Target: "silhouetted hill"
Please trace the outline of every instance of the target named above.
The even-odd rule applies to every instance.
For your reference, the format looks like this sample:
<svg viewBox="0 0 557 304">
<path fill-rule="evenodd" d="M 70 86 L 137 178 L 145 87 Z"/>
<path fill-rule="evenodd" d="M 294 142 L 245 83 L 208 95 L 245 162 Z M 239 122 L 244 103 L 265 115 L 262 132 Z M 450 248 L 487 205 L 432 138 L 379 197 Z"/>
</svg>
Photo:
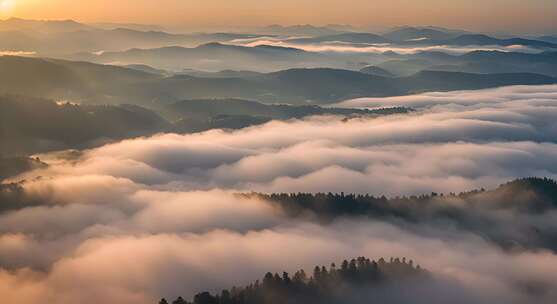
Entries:
<svg viewBox="0 0 557 304">
<path fill-rule="evenodd" d="M 391 258 L 389 262 L 382 258 L 376 261 L 363 257 L 358 257 L 349 261 L 345 260 L 340 263 L 338 268 L 333 262 L 329 268 L 322 266 L 315 266 L 312 275 L 308 275 L 302 268 L 291 276 L 285 271 L 281 274 L 268 272 L 262 279 L 244 287 L 234 287 L 230 290 L 223 290 L 220 294 L 213 295 L 208 292 L 203 292 L 194 296 L 192 304 L 314 304 L 368 303 L 385 297 L 377 288 L 390 286 L 396 289 L 416 283 L 425 283 L 432 279 L 425 270 L 405 258 Z M 189 303 L 180 297 L 171 303 L 178 304 L 185 304 Z M 167 299 L 162 299 L 158 304 L 168 304 Z"/>
<path fill-rule="evenodd" d="M 345 109 L 343 108 L 325 108 L 317 106 L 294 106 L 283 104 L 282 105 L 276 104 L 268 105 L 253 101 L 237 99 L 214 99 L 212 100 L 186 100 L 169 105 L 165 107 L 171 113 L 185 117 L 193 118 L 198 117 L 210 117 L 220 115 L 246 115 L 261 116 L 276 119 L 283 119 L 300 118 L 312 115 L 368 115 L 372 114 L 385 113 L 390 110 L 394 113 L 405 113 L 411 110 L 404 108 L 383 109 L 375 110 Z"/>
<path fill-rule="evenodd" d="M 557 252 L 557 231 L 551 227 L 551 224 L 538 222 L 539 217 L 549 216 L 557 211 L 557 183 L 553 180 L 545 178 L 526 178 L 507 183 L 493 190 L 475 190 L 458 194 L 452 193 L 390 198 L 367 195 L 321 193 L 315 194 L 304 193 L 292 194 L 245 194 L 249 196 L 254 195 L 267 201 L 274 203 L 290 216 L 316 218 L 324 222 L 329 222 L 341 217 L 350 216 L 360 217 L 365 216 L 372 220 L 379 219 L 406 227 L 415 225 L 431 227 L 440 231 L 455 227 L 478 235 L 505 248 L 543 248 Z"/>
<path fill-rule="evenodd" d="M 264 101 L 273 96 L 281 96 L 292 103 L 298 102 L 331 103 L 335 101 L 368 96 L 386 96 L 401 95 L 429 91 L 442 91 L 489 88 L 509 85 L 528 84 L 550 84 L 557 83 L 556 79 L 548 76 L 525 73 L 481 74 L 435 71 L 423 71 L 411 76 L 396 78 L 385 78 L 352 71 L 329 69 L 292 69 L 264 75 L 255 79 L 262 85 L 259 87 L 270 89 L 277 88 L 276 92 L 270 92 L 256 99 Z"/>
<path fill-rule="evenodd" d="M 371 116 L 406 113 L 412 110 L 405 108 L 390 108 L 370 110 L 325 108 L 311 106 L 267 105 L 252 101 L 231 99 L 223 100 L 189 100 L 157 107 L 158 111 L 172 122 L 172 124 L 153 111 L 138 106 L 128 105 L 109 106 L 101 105 L 79 105 L 27 97 L 9 96 L 1 96 L 0 101 L 0 136 L 3 144 L 0 148 L 0 155 L 29 154 L 59 149 L 91 147 L 108 141 L 162 132 L 177 132 L 184 133 L 205 131 L 214 128 L 237 129 L 260 124 L 273 120 L 282 120 L 317 115 Z"/>
<path fill-rule="evenodd" d="M 0 56 L 0 69 L 11 72 L 0 75 L 0 94 L 11 94 L 41 97 L 57 100 L 66 100 L 78 103 L 93 104 L 133 104 L 151 106 L 161 101 L 177 101 L 188 96 L 174 98 L 175 95 L 181 95 L 179 84 L 174 84 L 172 79 L 168 79 L 163 76 L 122 67 L 109 65 L 102 65 L 85 62 L 80 62 L 50 59 L 4 56 Z"/>
<path fill-rule="evenodd" d="M 81 103 L 112 104 L 125 103 L 157 108 L 166 103 L 171 103 L 186 99 L 213 99 L 232 98 L 254 100 L 266 103 L 311 104 L 327 104 L 353 98 L 373 96 L 379 97 L 409 94 L 417 92 L 489 88 L 508 85 L 547 84 L 557 83 L 556 78 L 528 73 L 477 74 L 436 71 L 421 72 L 407 77 L 387 78 L 347 70 L 318 68 L 314 69 L 291 69 L 265 74 L 251 74 L 247 77 L 222 77 L 204 78 L 185 75 L 179 75 L 168 77 L 121 67 L 60 60 L 13 57 L 0 57 L 0 69 L 11 72 L 0 75 L 0 93 L 17 94 L 50 98 L 56 100 L 67 100 Z"/>
<path fill-rule="evenodd" d="M 128 86 L 160 78 L 160 76 L 131 69 L 120 67 L 104 65 L 98 65 L 85 62 L 73 62 L 60 60 L 5 56 L 0 56 L 0 71 L 10 71 L 0 74 L 0 94 L 14 94 L 49 98 L 57 100 L 67 100 L 79 102 L 118 103 L 135 102 L 133 92 L 129 91 Z"/>
<path fill-rule="evenodd" d="M 258 37 L 258 35 L 233 33 L 209 33 L 177 34 L 169 33 L 138 25 L 131 25 L 127 28 L 125 24 L 114 27 L 98 27 L 82 24 L 71 20 L 57 21 L 28 20 L 14 18 L 0 21 L 0 49 L 4 50 L 37 52 L 40 56 L 58 57 L 67 58 L 70 54 L 84 52 L 121 51 L 133 48 L 157 48 L 172 45 L 193 47 L 203 43 L 228 41 L 236 39 L 242 39 Z"/>
<path fill-rule="evenodd" d="M 557 49 L 557 44 L 552 43 L 543 41 L 527 39 L 520 38 L 500 39 L 492 37 L 486 35 L 476 34 L 465 34 L 467 35 L 462 35 L 455 38 L 442 41 L 436 41 L 436 43 L 448 45 L 457 45 L 461 46 L 470 45 L 491 45 L 504 46 L 521 45 L 528 46 L 536 48 L 549 49 Z"/>
<path fill-rule="evenodd" d="M 360 70 L 360 72 L 371 75 L 382 77 L 395 77 L 395 75 L 388 71 L 379 67 L 375 66 L 369 66 Z"/>
<path fill-rule="evenodd" d="M 0 155 L 27 154 L 61 149 L 85 147 L 101 142 L 142 135 L 147 135 L 170 129 L 170 125 L 158 115 L 146 109 L 131 105 L 113 106 L 82 106 L 65 103 L 59 104 L 48 100 L 11 96 L 1 96 L 0 101 L 0 135 L 2 143 L 0 149 Z"/>
<path fill-rule="evenodd" d="M 82 24 L 72 20 L 33 20 L 17 18 L 8 18 L 10 19 L 0 20 L 0 31 L 29 31 L 45 33 L 66 32 L 77 31 L 82 30 L 93 29 L 89 25 Z"/>
<path fill-rule="evenodd" d="M 140 49 L 136 48 L 120 52 L 105 52 L 101 54 L 84 53 L 75 55 L 72 59 L 84 60 L 101 63 L 118 62 L 122 64 L 135 64 L 140 63 L 167 70 L 176 71 L 186 68 L 193 68 L 203 70 L 236 70 L 248 67 L 255 67 L 267 70 L 274 70 L 309 62 L 325 62 L 326 57 L 320 54 L 306 52 L 298 49 L 263 45 L 253 47 L 249 47 L 216 43 L 209 43 L 192 48 L 174 46 L 150 49 Z"/>
<path fill-rule="evenodd" d="M 557 208 L 557 182 L 551 179 L 529 178 L 525 178 L 506 183 L 495 190 L 488 193 L 489 200 L 495 202 L 498 207 L 503 208 L 510 208 L 519 210 L 522 212 L 534 212 L 541 213 L 549 210 L 553 210 Z"/>
<path fill-rule="evenodd" d="M 126 68 L 135 70 L 148 73 L 159 75 L 166 75 L 171 73 L 165 70 L 159 69 L 158 69 L 151 67 L 147 65 L 139 64 L 133 64 L 129 65 L 125 65 L 124 67 Z"/>
<path fill-rule="evenodd" d="M 311 102 L 315 103 L 319 101 L 326 103 L 336 100 L 347 99 L 370 95 L 385 94 L 396 94 L 397 90 L 389 80 L 384 78 L 365 74 L 359 72 L 344 70 L 319 68 L 315 69 L 293 69 L 270 73 L 254 79 L 264 87 L 272 90 L 277 87 L 276 92 L 270 94 L 280 96 L 281 91 L 285 99 L 300 102 Z"/>
<path fill-rule="evenodd" d="M 540 74 L 557 77 L 557 52 L 527 53 L 492 51 L 473 51 L 462 55 L 453 55 L 443 54 L 436 52 L 424 52 L 409 56 L 404 59 L 387 61 L 380 64 L 378 66 L 390 72 L 400 75 L 407 75 L 416 73 L 422 70 L 432 70 L 458 72 L 487 74 L 500 73 L 531 73 Z"/>
<path fill-rule="evenodd" d="M 307 38 L 299 38 L 287 40 L 287 42 L 301 44 L 316 44 L 328 42 L 337 42 L 359 44 L 369 44 L 392 43 L 407 45 L 440 45 L 463 46 L 504 46 L 521 45 L 541 49 L 557 49 L 557 44 L 551 42 L 546 40 L 538 40 L 519 38 L 500 39 L 481 34 L 466 34 L 442 31 L 438 29 L 424 28 L 404 27 L 387 33 L 381 36 L 369 33 L 345 33 Z"/>
<path fill-rule="evenodd" d="M 534 54 L 526 53 L 511 52 L 489 51 L 474 51 L 460 56 L 459 59 L 478 61 L 500 61 L 501 63 L 508 62 L 509 64 L 522 63 L 536 63 L 553 64 L 557 64 L 557 52 L 546 52 Z"/>
</svg>

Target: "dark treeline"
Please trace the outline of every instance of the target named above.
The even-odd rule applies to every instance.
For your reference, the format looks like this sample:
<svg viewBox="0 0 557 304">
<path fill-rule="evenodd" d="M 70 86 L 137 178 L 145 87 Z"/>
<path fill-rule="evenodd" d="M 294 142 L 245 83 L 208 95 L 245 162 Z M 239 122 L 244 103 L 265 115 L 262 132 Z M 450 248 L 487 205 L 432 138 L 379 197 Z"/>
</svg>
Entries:
<svg viewBox="0 0 557 304">
<path fill-rule="evenodd" d="M 555 212 L 557 205 L 557 182 L 547 178 L 526 178 L 510 182 L 488 191 L 481 189 L 468 192 L 443 194 L 433 193 L 426 195 L 388 198 L 384 196 L 379 196 L 336 193 L 300 193 L 264 194 L 254 193 L 241 195 L 260 198 L 277 206 L 290 217 L 312 217 L 323 223 L 328 223 L 340 217 L 364 217 L 406 226 L 414 224 L 425 224 L 435 228 L 444 227 L 456 228 L 477 234 L 506 248 L 512 247 L 543 248 L 557 251 L 557 231 L 550 226 L 546 227 L 543 221 L 532 220 Z"/>
<path fill-rule="evenodd" d="M 281 274 L 268 272 L 261 281 L 257 281 L 245 287 L 234 287 L 229 290 L 224 290 L 219 294 L 214 295 L 208 292 L 203 292 L 194 296 L 193 302 L 189 302 L 180 297 L 173 301 L 172 304 L 299 304 L 347 303 L 348 299 L 352 300 L 360 294 L 362 301 L 368 303 L 365 299 L 373 292 L 373 288 L 391 283 L 397 284 L 411 279 L 424 280 L 430 279 L 426 271 L 406 258 L 391 258 L 389 262 L 382 258 L 377 261 L 363 257 L 359 257 L 350 261 L 344 260 L 338 267 L 334 263 L 328 268 L 324 266 L 315 266 L 312 274 L 308 274 L 303 270 L 296 271 L 292 277 L 286 271 Z M 158 304 L 170 304 L 167 300 L 163 298 Z"/>
<path fill-rule="evenodd" d="M 367 215 L 375 217 L 399 217 L 409 220 L 416 221 L 425 216 L 441 215 L 450 216 L 457 216 L 456 212 L 464 207 L 469 208 L 494 209 L 516 209 L 529 213 L 541 213 L 557 207 L 557 182 L 547 178 L 525 178 L 506 183 L 494 190 L 486 191 L 484 188 L 467 192 L 443 194 L 435 193 L 417 196 L 416 195 L 390 198 L 383 196 L 375 196 L 368 194 L 320 193 L 285 193 L 263 194 L 257 193 L 241 194 L 250 197 L 258 197 L 281 206 L 284 211 L 293 216 L 299 216 L 311 211 L 323 219 L 332 219 L 339 216 L 350 215 Z M 446 204 L 451 199 L 459 202 L 462 204 Z"/>
<path fill-rule="evenodd" d="M 221 115 L 226 115 L 230 116 L 243 115 L 262 117 L 281 120 L 288 119 L 319 115 L 341 115 L 345 116 L 358 115 L 375 115 L 404 114 L 414 111 L 410 108 L 404 107 L 394 107 L 371 109 L 356 109 L 346 108 L 324 107 L 313 105 L 306 105 L 294 106 L 286 104 L 265 104 L 255 101 L 230 98 L 226 99 L 216 99 L 184 100 L 164 106 L 161 112 L 165 117 L 169 117 L 170 120 L 183 119 L 194 119 L 200 117 L 213 117 Z"/>
<path fill-rule="evenodd" d="M 341 217 L 356 217 L 390 223 L 415 232 L 429 228 L 440 233 L 457 229 L 477 235 L 506 249 L 547 249 L 557 252 L 557 231 L 549 219 L 557 207 L 557 181 L 545 178 L 527 178 L 513 181 L 500 186 L 492 191 L 481 189 L 457 194 L 453 193 L 445 194 L 432 193 L 428 195 L 388 198 L 369 195 L 323 193 L 311 194 L 306 193 L 288 194 L 239 194 L 240 196 L 260 198 L 276 206 L 289 217 L 315 219 L 322 224 L 327 224 Z M 23 182 L 8 184 L 0 184 L 0 213 L 27 207 L 59 203 L 30 195 L 24 189 Z"/>
</svg>

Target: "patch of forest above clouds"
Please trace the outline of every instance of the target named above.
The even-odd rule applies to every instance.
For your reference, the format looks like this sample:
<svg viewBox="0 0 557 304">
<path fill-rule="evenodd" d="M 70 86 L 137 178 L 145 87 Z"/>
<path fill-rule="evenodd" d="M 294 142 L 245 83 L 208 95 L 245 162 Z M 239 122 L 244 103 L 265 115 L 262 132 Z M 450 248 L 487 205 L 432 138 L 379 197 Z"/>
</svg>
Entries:
<svg viewBox="0 0 557 304">
<path fill-rule="evenodd" d="M 461 193 L 419 195 L 404 197 L 388 197 L 359 194 L 331 193 L 238 193 L 238 197 L 259 198 L 277 208 L 287 217 L 314 221 L 323 225 L 342 223 L 346 219 L 366 221 L 386 222 L 414 233 L 450 240 L 457 234 L 465 232 L 486 242 L 491 243 L 506 251 L 520 252 L 524 250 L 548 250 L 557 253 L 557 227 L 554 222 L 557 211 L 557 182 L 547 178 L 525 178 L 512 181 L 491 190 L 479 189 Z M 38 206 L 58 202 L 52 201 L 46 202 L 40 197 L 26 191 L 22 182 L 0 184 L 0 213 L 32 206 Z"/>
<path fill-rule="evenodd" d="M 339 263 L 338 268 L 335 263 L 331 263 L 330 267 L 316 265 L 311 272 L 301 269 L 291 275 L 286 272 L 281 274 L 268 272 L 262 279 L 243 287 L 232 287 L 214 295 L 209 292 L 201 292 L 193 297 L 193 302 L 189 302 L 180 297 L 170 303 L 175 304 L 309 304 L 374 303 L 378 301 L 392 302 L 396 297 L 389 292 L 384 292 L 390 289 L 403 290 L 410 294 L 408 287 L 412 286 L 420 288 L 431 284 L 434 279 L 427 271 L 409 259 L 404 258 L 392 258 L 388 261 L 381 257 L 377 261 L 364 257 L 360 257 L 349 260 L 345 260 Z M 170 304 L 164 297 L 158 304 Z M 408 293 L 405 297 L 412 297 Z"/>
<path fill-rule="evenodd" d="M 177 75 L 169 77 L 128 68 L 71 61 L 4 56 L 0 60 L 0 69 L 11 72 L 0 75 L 0 93 L 42 97 L 58 100 L 65 100 L 85 104 L 89 103 L 102 104 L 132 104 L 156 109 L 157 107 L 187 99 L 213 99 L 232 98 L 254 100 L 266 103 L 296 104 L 300 105 L 315 104 L 329 104 L 353 98 L 364 97 L 379 97 L 401 95 L 430 91 L 444 91 L 489 88 L 510 85 L 536 85 L 557 83 L 557 79 L 546 75 L 526 73 L 479 74 L 439 71 L 423 71 L 407 77 L 383 77 L 347 70 L 321 68 L 309 69 L 291 69 L 271 73 L 232 77 L 196 77 L 188 75 Z"/>
<path fill-rule="evenodd" d="M 428 234 L 434 234 L 442 237 L 445 233 L 449 239 L 450 234 L 456 230 L 466 231 L 498 245 L 505 250 L 546 249 L 557 253 L 557 227 L 554 223 L 554 216 L 557 210 L 557 181 L 545 178 L 523 178 L 504 184 L 493 190 L 480 189 L 458 194 L 454 193 L 444 194 L 433 193 L 429 195 L 390 198 L 367 195 L 320 193 L 315 194 L 305 193 L 262 194 L 252 193 L 238 195 L 250 197 L 258 197 L 275 205 L 285 212 L 288 216 L 314 219 L 322 223 L 327 223 L 347 217 L 355 217 L 363 219 L 386 221 L 413 231 Z"/>
</svg>

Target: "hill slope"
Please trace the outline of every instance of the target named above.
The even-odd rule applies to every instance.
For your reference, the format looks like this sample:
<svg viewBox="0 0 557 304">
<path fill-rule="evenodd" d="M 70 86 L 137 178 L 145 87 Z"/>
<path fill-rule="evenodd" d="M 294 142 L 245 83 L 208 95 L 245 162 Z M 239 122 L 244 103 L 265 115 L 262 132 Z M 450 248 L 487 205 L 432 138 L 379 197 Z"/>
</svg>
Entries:
<svg viewBox="0 0 557 304">
<path fill-rule="evenodd" d="M 526 178 L 513 181 L 489 191 L 483 189 L 457 194 L 436 194 L 393 198 L 377 197 L 369 195 L 334 194 L 328 193 L 308 194 L 310 193 L 257 195 L 260 198 L 274 203 L 292 217 L 304 217 L 312 214 L 321 221 L 328 222 L 340 217 L 367 217 L 371 220 L 386 220 L 395 225 L 405 225 L 409 223 L 428 226 L 432 229 L 440 231 L 458 228 L 478 235 L 505 248 L 514 248 L 547 249 L 557 252 L 557 232 L 550 223 L 539 222 L 540 218 L 545 218 L 557 211 L 557 181 L 545 178 Z M 509 216 L 500 216 L 505 213 Z"/>
<path fill-rule="evenodd" d="M 81 62 L 4 56 L 0 58 L 0 70 L 11 71 L 0 76 L 0 93 L 28 95 L 82 103 L 123 104 L 134 104 L 152 108 L 186 99 L 210 99 L 233 98 L 255 100 L 267 103 L 310 104 L 328 104 L 352 98 L 371 96 L 379 97 L 410 94 L 416 92 L 490 88 L 509 85 L 536 85 L 557 83 L 557 78 L 529 73 L 474 74 L 468 73 L 433 71 L 421 72 L 408 77 L 386 78 L 353 71 L 337 69 L 293 69 L 264 74 L 248 74 L 244 77 L 196 77 L 185 75 L 179 75 L 170 77 L 119 67 Z"/>
<path fill-rule="evenodd" d="M 0 100 L 0 136 L 2 144 L 0 148 L 0 155 L 27 154 L 61 149 L 87 147 L 103 142 L 113 140 L 142 135 L 146 135 L 170 129 L 170 125 L 155 113 L 140 107 L 127 105 L 117 106 L 81 106 L 69 104 L 57 104 L 53 101 L 23 97 L 3 96 Z"/>
<path fill-rule="evenodd" d="M 284 271 L 281 275 L 268 272 L 261 281 L 257 281 L 245 287 L 235 287 L 230 290 L 225 290 L 215 296 L 205 291 L 194 296 L 193 303 L 198 304 L 302 304 L 317 304 L 328 303 L 332 304 L 351 303 L 357 304 L 369 303 L 373 299 L 380 297 L 387 302 L 392 301 L 379 290 L 383 288 L 404 289 L 418 282 L 425 283 L 432 279 L 426 271 L 417 266 L 410 260 L 395 258 L 391 258 L 389 262 L 382 258 L 376 261 L 363 257 L 358 257 L 349 261 L 345 260 L 339 263 L 339 269 L 333 262 L 330 268 L 323 266 L 315 266 L 312 275 L 307 275 L 305 269 L 298 270 L 292 277 Z M 187 304 L 184 298 L 180 297 L 172 303 L 181 304 Z M 158 304 L 168 304 L 167 299 L 162 299 Z"/>
</svg>

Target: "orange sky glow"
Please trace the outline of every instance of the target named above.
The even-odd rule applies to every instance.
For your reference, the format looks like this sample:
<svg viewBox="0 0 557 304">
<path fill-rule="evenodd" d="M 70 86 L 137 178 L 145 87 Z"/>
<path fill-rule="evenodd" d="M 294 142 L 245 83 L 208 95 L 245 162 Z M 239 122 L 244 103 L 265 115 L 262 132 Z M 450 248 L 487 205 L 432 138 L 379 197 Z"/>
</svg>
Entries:
<svg viewBox="0 0 557 304">
<path fill-rule="evenodd" d="M 239 0 L 94 0 L 0 0 L 0 18 L 16 17 L 35 19 L 73 19 L 85 22 L 126 22 L 160 24 L 169 26 L 214 27 L 239 26 L 256 26 L 274 23 L 283 24 L 298 24 L 302 23 L 323 24 L 350 24 L 358 26 L 381 27 L 400 25 L 433 25 L 464 28 L 474 30 L 511 31 L 557 31 L 557 1 L 551 0 L 456 0 L 450 1 L 440 0 Z"/>
</svg>

